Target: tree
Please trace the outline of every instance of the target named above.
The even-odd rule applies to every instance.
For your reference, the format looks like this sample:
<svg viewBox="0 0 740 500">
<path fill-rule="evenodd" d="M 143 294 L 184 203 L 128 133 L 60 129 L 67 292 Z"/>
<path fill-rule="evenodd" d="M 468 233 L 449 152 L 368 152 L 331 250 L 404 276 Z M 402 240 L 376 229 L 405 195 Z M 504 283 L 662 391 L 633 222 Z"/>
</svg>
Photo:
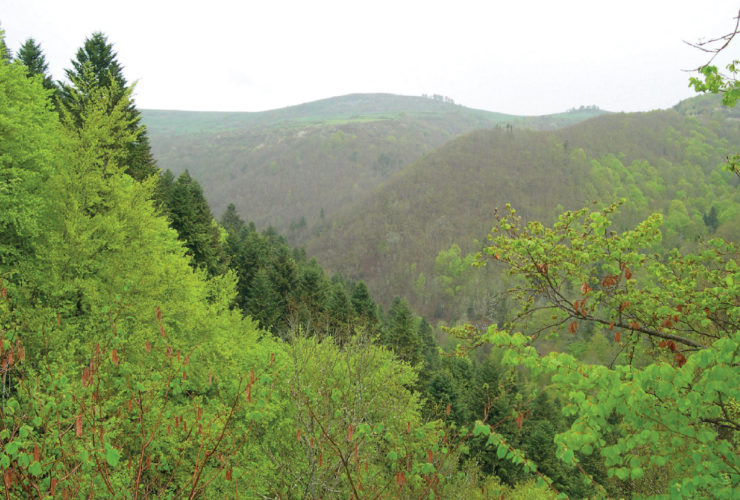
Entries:
<svg viewBox="0 0 740 500">
<path fill-rule="evenodd" d="M 61 84 L 59 96 L 60 106 L 64 112 L 70 115 L 77 127 L 81 127 L 84 120 L 86 108 L 95 89 L 104 88 L 111 90 L 108 108 L 109 113 L 120 101 L 128 90 L 126 111 L 132 138 L 126 145 L 126 156 L 123 162 L 127 173 L 137 180 L 144 180 L 158 171 L 150 150 L 149 141 L 139 113 L 130 95 L 131 87 L 127 85 L 121 65 L 117 62 L 117 55 L 104 34 L 97 32 L 86 39 L 84 45 L 78 51 L 75 58 L 71 61 L 73 68 L 65 71 L 70 84 Z"/>
<path fill-rule="evenodd" d="M 43 87 L 49 90 L 53 90 L 57 89 L 48 73 L 48 65 L 44 55 L 39 44 L 37 44 L 33 38 L 29 38 L 24 43 L 19 50 L 17 54 L 17 59 L 25 65 L 27 69 L 27 76 L 32 77 L 38 75 L 42 78 Z"/>
<path fill-rule="evenodd" d="M 200 185 L 187 171 L 183 172 L 174 183 L 172 173 L 168 171 L 161 176 L 158 188 L 158 195 L 163 203 L 163 208 L 170 220 L 171 227 L 176 230 L 181 241 L 183 241 L 192 257 L 194 267 L 202 267 L 212 276 L 223 273 L 226 269 L 224 252 L 221 242 L 221 233 L 213 217 Z"/>
<path fill-rule="evenodd" d="M 377 321 L 377 306 L 371 296 L 367 287 L 364 282 L 359 282 L 353 288 L 351 296 L 351 301 L 354 312 L 365 323 L 370 326 L 374 325 Z"/>
<path fill-rule="evenodd" d="M 228 309 L 234 283 L 227 276 L 207 281 L 192 271 L 184 257 L 185 250 L 163 217 L 157 216 L 151 198 L 152 183 L 134 182 L 120 163 L 131 135 L 127 112 L 129 92 L 124 92 L 116 106 L 108 106 L 117 86 L 96 89 L 91 95 L 81 127 L 70 120 L 61 125 L 38 78 L 27 78 L 22 64 L 0 65 L 0 121 L 3 125 L 3 139 L 0 143 L 0 333 L 2 340 L 2 411 L 0 415 L 0 459 L 4 480 L 0 488 L 6 497 L 80 496 L 83 486 L 86 496 L 223 496 L 234 457 L 248 433 L 244 374 L 232 369 L 235 358 L 258 369 L 269 359 L 269 348 L 250 359 L 244 346 L 257 343 L 256 326 Z M 218 366 L 219 375 L 214 383 L 207 374 Z M 216 461 L 216 451 L 226 456 Z"/>
<path fill-rule="evenodd" d="M 0 27 L 0 61 L 6 64 L 12 60 L 12 52 L 7 46 L 5 39 L 5 32 Z"/>
<path fill-rule="evenodd" d="M 721 94 L 723 104 L 730 107 L 734 107 L 740 98 L 740 80 L 736 77 L 740 71 L 740 61 L 734 59 L 726 66 L 727 74 L 722 73 L 716 66 L 712 64 L 717 55 L 726 50 L 740 31 L 740 10 L 735 18 L 734 28 L 728 33 L 719 37 L 701 42 L 688 44 L 711 55 L 708 62 L 696 69 L 700 76 L 690 78 L 690 84 L 697 92 Z M 727 169 L 740 177 L 740 154 L 735 153 L 727 156 Z"/>
<path fill-rule="evenodd" d="M 49 102 L 40 84 L 25 79 L 25 68 L 19 65 L 0 65 L 0 110 L 3 121 L 3 139 L 0 143 L 0 183 L 3 187 L 0 193 L 0 266 L 13 269 L 22 256 L 29 254 L 42 236 L 45 229 L 41 223 L 48 200 L 48 193 L 44 188 L 47 181 L 61 166 L 66 159 L 64 133 L 56 117 L 49 112 Z"/>
<path fill-rule="evenodd" d="M 406 301 L 398 297 L 395 297 L 387 314 L 387 318 L 383 337 L 383 341 L 399 358 L 412 364 L 415 364 L 421 361 L 422 357 L 423 344 L 419 337 L 419 333 L 415 318 Z"/>
<path fill-rule="evenodd" d="M 740 270 L 737 246 L 717 240 L 710 241 L 697 255 L 681 255 L 676 249 L 663 256 L 654 253 L 661 240 L 661 215 L 653 215 L 632 230 L 618 234 L 610 228 L 617 204 L 598 211 L 583 210 L 562 214 L 551 229 L 535 221 L 525 225 L 510 208 L 499 218 L 483 255 L 492 261 L 506 266 L 510 275 L 520 283 L 512 290 L 520 308 L 513 321 L 480 334 L 472 327 L 457 329 L 457 335 L 478 345 L 487 342 L 506 350 L 502 363 L 510 368 L 527 367 L 535 377 L 546 373 L 553 382 L 552 390 L 564 400 L 563 412 L 574 420 L 568 429 L 555 437 L 560 459 L 579 468 L 578 452 L 589 457 L 598 449 L 609 477 L 619 479 L 623 491 L 632 494 L 667 494 L 673 496 L 732 498 L 740 486 L 740 457 L 735 453 L 740 422 L 737 402 L 740 397 L 740 310 L 736 305 L 740 290 Z M 623 349 L 620 357 L 609 366 L 587 364 L 555 351 L 542 357 L 530 343 L 539 336 L 561 334 L 571 335 L 588 323 L 600 334 L 608 334 Z M 492 432 L 489 444 L 509 449 L 504 439 Z"/>
<path fill-rule="evenodd" d="M 245 225 L 245 223 L 236 211 L 235 205 L 232 203 L 230 203 L 221 218 L 221 224 L 228 233 L 233 234 L 238 234 L 242 229 Z M 171 174 L 168 169 L 169 174 Z"/>
</svg>

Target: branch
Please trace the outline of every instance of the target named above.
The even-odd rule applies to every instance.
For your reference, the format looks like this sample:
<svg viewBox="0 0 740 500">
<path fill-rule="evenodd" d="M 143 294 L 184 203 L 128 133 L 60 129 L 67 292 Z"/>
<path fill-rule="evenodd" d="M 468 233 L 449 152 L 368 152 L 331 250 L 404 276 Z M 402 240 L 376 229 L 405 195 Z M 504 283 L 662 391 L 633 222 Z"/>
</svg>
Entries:
<svg viewBox="0 0 740 500">
<path fill-rule="evenodd" d="M 719 53 L 726 49 L 734 38 L 740 31 L 740 10 L 735 18 L 736 22 L 734 29 L 730 33 L 713 39 L 702 42 L 693 43 L 685 41 L 683 42 L 688 45 L 703 52 L 713 54 L 708 62 L 692 71 L 699 70 L 710 65 Z M 718 42 L 725 42 L 720 46 L 715 48 L 707 47 Z"/>
</svg>

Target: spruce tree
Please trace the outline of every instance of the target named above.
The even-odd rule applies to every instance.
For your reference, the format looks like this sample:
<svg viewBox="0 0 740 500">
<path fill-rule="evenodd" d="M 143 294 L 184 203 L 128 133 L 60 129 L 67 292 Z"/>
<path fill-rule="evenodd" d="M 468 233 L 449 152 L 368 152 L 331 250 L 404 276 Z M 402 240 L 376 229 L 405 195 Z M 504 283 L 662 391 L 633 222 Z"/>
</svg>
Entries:
<svg viewBox="0 0 740 500">
<path fill-rule="evenodd" d="M 327 310 L 329 317 L 329 333 L 337 339 L 340 343 L 344 343 L 349 337 L 350 333 L 350 327 L 349 323 L 351 315 L 351 311 L 352 307 L 349 299 L 341 282 L 336 281 L 332 283 L 327 302 Z"/>
<path fill-rule="evenodd" d="M 220 231 L 212 215 L 199 183 L 186 171 L 178 177 L 177 181 L 173 183 L 171 174 L 166 173 L 162 176 L 159 189 L 160 195 L 164 196 L 165 208 L 169 216 L 171 227 L 177 231 L 180 240 L 184 242 L 192 256 L 194 267 L 204 267 L 211 276 L 223 273 L 226 269 L 225 263 L 226 259 L 220 240 L 221 236 Z"/>
<path fill-rule="evenodd" d="M 32 77 L 37 75 L 41 75 L 43 87 L 49 90 L 57 89 L 48 73 L 48 65 L 40 46 L 33 38 L 29 38 L 24 43 L 19 50 L 17 54 L 17 59 L 25 65 L 27 69 L 27 76 Z"/>
<path fill-rule="evenodd" d="M 234 204 L 230 203 L 221 218 L 221 224 L 224 228 L 230 234 L 236 234 L 240 232 L 246 223 L 241 219 L 241 218 L 237 212 Z"/>
<path fill-rule="evenodd" d="M 373 324 L 377 322 L 377 307 L 369 292 L 367 287 L 364 282 L 359 282 L 354 288 L 351 295 L 351 301 L 355 314 L 364 322 L 369 325 Z"/>
<path fill-rule="evenodd" d="M 398 357 L 410 363 L 415 364 L 421 361 L 422 351 L 422 344 L 418 335 L 418 328 L 416 324 L 416 319 L 413 314 L 406 301 L 396 296 L 389 310 L 386 326 L 386 330 L 384 338 L 385 343 Z"/>
<path fill-rule="evenodd" d="M 117 55 L 104 34 L 97 32 L 86 40 L 72 61 L 72 68 L 65 71 L 70 84 L 61 84 L 59 99 L 63 114 L 69 114 L 78 128 L 82 126 L 86 115 L 85 111 L 94 89 L 103 88 L 111 89 L 107 111 L 111 112 L 123 97 L 124 93 L 131 89 L 123 75 L 122 67 L 117 60 Z M 149 140 L 144 127 L 141 123 L 141 117 L 130 96 L 126 110 L 128 126 L 133 138 L 126 146 L 126 157 L 122 160 L 128 174 L 138 181 L 149 177 L 158 171 L 150 150 Z"/>
</svg>

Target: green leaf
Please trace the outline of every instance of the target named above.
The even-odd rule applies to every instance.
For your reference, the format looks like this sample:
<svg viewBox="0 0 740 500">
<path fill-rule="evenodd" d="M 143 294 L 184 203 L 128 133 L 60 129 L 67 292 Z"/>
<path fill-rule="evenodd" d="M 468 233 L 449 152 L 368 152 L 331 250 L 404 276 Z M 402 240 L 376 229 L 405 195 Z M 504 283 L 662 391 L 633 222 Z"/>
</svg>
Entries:
<svg viewBox="0 0 740 500">
<path fill-rule="evenodd" d="M 478 422 L 477 421 L 473 430 L 473 436 L 477 436 L 476 437 L 481 435 L 486 436 L 490 435 L 491 431 L 489 426 L 479 421 Z"/>
<path fill-rule="evenodd" d="M 41 474 L 42 470 L 41 464 L 38 462 L 33 462 L 28 469 L 29 471 L 33 476 L 37 476 Z"/>
<path fill-rule="evenodd" d="M 120 458 L 120 452 L 111 446 L 107 442 L 105 446 L 106 450 L 105 457 L 107 462 L 111 467 L 115 467 L 118 465 Z"/>
</svg>

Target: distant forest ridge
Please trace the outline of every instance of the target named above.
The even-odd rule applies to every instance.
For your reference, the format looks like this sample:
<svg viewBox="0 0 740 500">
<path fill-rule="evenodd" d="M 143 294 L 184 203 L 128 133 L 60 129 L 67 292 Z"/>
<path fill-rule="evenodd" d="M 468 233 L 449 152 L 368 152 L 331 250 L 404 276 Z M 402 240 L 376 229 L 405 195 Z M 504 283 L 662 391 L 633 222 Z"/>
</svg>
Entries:
<svg viewBox="0 0 740 500">
<path fill-rule="evenodd" d="M 389 177 L 445 143 L 473 130 L 496 128 L 527 128 L 549 131 L 606 113 L 594 107 L 585 107 L 561 114 L 536 117 L 520 117 L 472 109 L 457 105 L 444 98 L 413 97 L 384 94 L 352 94 L 261 113 L 223 113 L 145 110 L 142 114 L 159 167 L 177 174 L 187 170 L 200 182 L 215 214 L 221 214 L 231 202 L 261 229 L 270 225 L 281 231 L 297 230 L 304 233 L 294 243 L 305 241 L 305 229 L 330 216 L 338 210 L 372 192 Z"/>
<path fill-rule="evenodd" d="M 481 128 L 504 123 L 538 129 L 551 128 L 550 123 L 557 122 L 559 126 L 607 113 L 595 106 L 583 106 L 561 113 L 537 116 L 521 116 L 470 108 L 456 104 L 450 98 L 442 96 L 406 96 L 382 93 L 370 94 L 352 94 L 324 99 L 272 110 L 257 112 L 184 111 L 168 110 L 142 110 L 143 119 L 151 135 L 166 134 L 183 134 L 215 132 L 246 127 L 275 127 L 350 121 L 368 119 L 389 119 L 404 114 L 418 116 L 430 115 L 461 114 L 478 120 Z"/>
</svg>

